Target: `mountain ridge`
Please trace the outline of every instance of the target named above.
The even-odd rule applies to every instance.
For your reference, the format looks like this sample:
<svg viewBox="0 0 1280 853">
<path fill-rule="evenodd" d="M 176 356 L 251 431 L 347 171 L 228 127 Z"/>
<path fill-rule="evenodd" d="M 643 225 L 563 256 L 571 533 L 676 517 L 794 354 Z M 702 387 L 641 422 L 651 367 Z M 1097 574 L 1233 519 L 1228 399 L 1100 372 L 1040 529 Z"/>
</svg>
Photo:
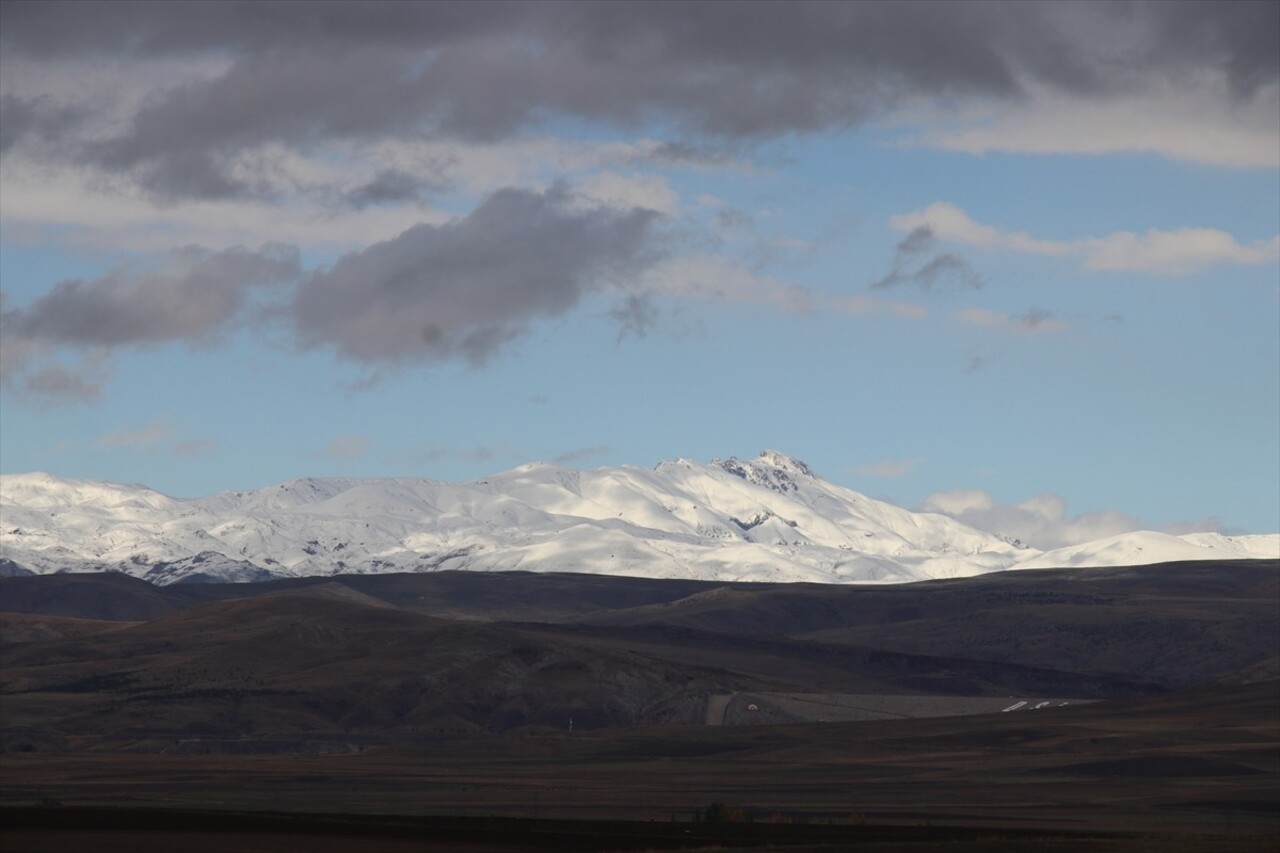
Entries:
<svg viewBox="0 0 1280 853">
<path fill-rule="evenodd" d="M 70 479 L 39 473 L 0 476 L 0 562 L 7 574 L 116 570 L 160 584 L 207 581 L 247 581 L 348 573 L 420 572 L 442 570 L 570 572 L 705 580 L 844 583 L 899 582 L 969 576 L 1006 569 L 1277 556 L 1280 536 L 1244 537 L 1198 534 L 1181 537 L 1142 532 L 1044 553 L 939 514 L 913 512 L 831 483 L 792 456 L 768 449 L 754 459 L 670 460 L 649 469 L 631 466 L 578 470 L 547 463 L 530 463 L 468 483 L 450 483 L 419 478 L 301 478 L 251 491 L 228 491 L 201 498 L 179 500 L 143 486 Z"/>
</svg>

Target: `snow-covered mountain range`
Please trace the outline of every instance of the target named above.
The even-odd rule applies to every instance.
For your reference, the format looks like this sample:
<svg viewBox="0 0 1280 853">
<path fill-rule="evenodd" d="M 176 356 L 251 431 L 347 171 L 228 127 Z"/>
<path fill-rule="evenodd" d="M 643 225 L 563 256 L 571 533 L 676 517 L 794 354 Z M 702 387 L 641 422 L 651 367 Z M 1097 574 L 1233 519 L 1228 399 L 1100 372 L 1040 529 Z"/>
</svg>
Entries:
<svg viewBox="0 0 1280 853">
<path fill-rule="evenodd" d="M 443 569 L 561 571 L 719 580 L 845 582 L 897 582 L 965 576 L 1012 568 L 1140 564 L 1178 560 L 1280 557 L 1280 536 L 1168 535 L 1144 531 L 1044 553 L 940 515 L 912 512 L 835 485 L 815 475 L 802 461 L 768 450 L 752 460 L 670 461 L 648 469 L 627 466 L 580 471 L 537 462 L 466 484 L 417 479 L 300 479 L 253 491 L 182 501 L 140 486 L 68 479 L 37 473 L 0 476 L 0 568 L 6 573 L 117 570 L 161 584 L 207 580 L 252 581 L 294 576 L 439 570 Z"/>
</svg>

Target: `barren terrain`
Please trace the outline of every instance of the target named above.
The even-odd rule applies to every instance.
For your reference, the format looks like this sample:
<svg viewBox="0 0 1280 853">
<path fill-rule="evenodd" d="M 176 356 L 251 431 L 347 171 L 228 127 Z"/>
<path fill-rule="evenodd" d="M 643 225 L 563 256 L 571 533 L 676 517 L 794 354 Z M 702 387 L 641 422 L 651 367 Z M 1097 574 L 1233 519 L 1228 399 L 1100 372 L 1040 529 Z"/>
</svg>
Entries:
<svg viewBox="0 0 1280 853">
<path fill-rule="evenodd" d="M 238 849 L 279 849 L 280 840 L 332 835 L 323 823 L 344 814 L 345 849 L 410 849 L 432 836 L 431 849 L 655 849 L 772 844 L 793 849 L 923 849 L 968 838 L 968 849 L 1198 849 L 1263 849 L 1280 826 L 1280 616 L 1275 562 L 1238 562 L 1110 570 L 1040 571 L 895 587 L 750 586 L 592 577 L 454 574 L 317 579 L 305 582 L 156 588 L 119 575 L 3 579 L 2 780 L 6 850 L 79 849 L 163 849 L 162 842 L 200 850 L 212 826 L 244 829 Z M 699 835 L 641 831 L 649 823 L 697 828 Z M 490 815 L 517 820 L 500 834 Z M 254 824 L 263 811 L 288 824 Z"/>
</svg>

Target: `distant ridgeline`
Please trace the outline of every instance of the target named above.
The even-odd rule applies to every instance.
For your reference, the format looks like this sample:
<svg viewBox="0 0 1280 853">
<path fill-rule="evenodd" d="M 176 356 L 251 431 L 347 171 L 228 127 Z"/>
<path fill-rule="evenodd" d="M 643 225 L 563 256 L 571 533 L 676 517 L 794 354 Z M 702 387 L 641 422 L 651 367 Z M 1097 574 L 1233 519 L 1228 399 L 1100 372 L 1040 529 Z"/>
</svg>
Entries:
<svg viewBox="0 0 1280 853">
<path fill-rule="evenodd" d="M 1205 533 L 1178 536 L 1142 531 L 1043 553 L 1010 538 L 972 528 L 940 514 L 912 512 L 827 482 L 798 460 L 772 450 L 752 460 L 670 461 L 649 469 L 626 466 L 580 471 L 537 462 L 466 484 L 416 479 L 301 479 L 254 491 L 224 493 L 193 500 L 174 499 L 141 486 L 65 479 L 39 473 L 0 477 L 0 575 L 70 571 L 119 571 L 160 584 L 207 581 L 251 582 L 277 578 L 353 573 L 424 572 L 444 570 L 567 572 L 729 581 L 850 583 L 899 582 L 970 576 L 1007 569 L 1148 564 L 1180 560 L 1280 558 L 1280 535 L 1230 537 Z"/>
</svg>

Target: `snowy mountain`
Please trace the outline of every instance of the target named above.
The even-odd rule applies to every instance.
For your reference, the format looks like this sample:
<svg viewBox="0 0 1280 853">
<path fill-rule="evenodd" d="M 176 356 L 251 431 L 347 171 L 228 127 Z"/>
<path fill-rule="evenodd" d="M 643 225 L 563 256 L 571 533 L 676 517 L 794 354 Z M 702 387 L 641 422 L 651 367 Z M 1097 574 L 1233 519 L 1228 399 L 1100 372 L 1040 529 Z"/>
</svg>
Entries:
<svg viewBox="0 0 1280 853">
<path fill-rule="evenodd" d="M 914 513 L 829 483 L 789 456 L 768 450 L 753 460 L 670 461 L 647 470 L 628 466 L 579 471 L 538 462 L 466 484 L 417 479 L 300 479 L 251 492 L 228 492 L 201 499 L 178 500 L 143 487 L 67 479 L 36 473 L 0 477 L 0 566 L 4 573 L 115 570 L 163 584 L 208 580 L 255 581 L 278 577 L 451 569 L 556 571 L 722 580 L 844 582 L 896 582 L 964 576 L 1037 565 L 1110 565 L 1133 562 L 1134 547 L 1123 541 L 1041 554 L 938 514 Z M 1173 560 L 1277 553 L 1280 537 L 1262 537 L 1245 547 L 1236 540 L 1140 534 L 1158 539 L 1164 551 L 1142 544 L 1143 553 L 1177 553 Z"/>
<path fill-rule="evenodd" d="M 1079 545 L 1052 550 L 1019 562 L 1015 568 L 1091 567 L 1099 566 L 1144 565 L 1167 562 L 1215 559 L 1280 559 L 1280 537 L 1273 535 L 1226 536 L 1218 533 L 1196 533 L 1177 536 L 1151 531 L 1139 531 L 1109 537 Z"/>
</svg>

